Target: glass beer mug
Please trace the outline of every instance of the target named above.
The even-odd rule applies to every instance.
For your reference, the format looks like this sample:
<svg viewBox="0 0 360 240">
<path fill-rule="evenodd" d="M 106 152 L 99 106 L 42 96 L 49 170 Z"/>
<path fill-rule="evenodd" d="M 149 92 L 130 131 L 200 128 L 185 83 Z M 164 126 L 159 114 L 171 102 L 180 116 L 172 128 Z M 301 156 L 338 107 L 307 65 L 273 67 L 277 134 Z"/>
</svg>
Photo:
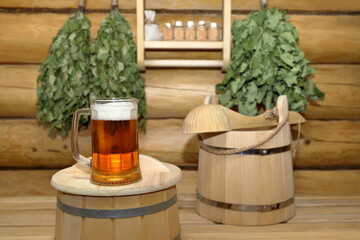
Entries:
<svg viewBox="0 0 360 240">
<path fill-rule="evenodd" d="M 137 99 L 133 98 L 99 98 L 91 100 L 90 104 L 90 108 L 80 109 L 75 111 L 73 118 L 71 133 L 71 142 L 72 154 L 76 161 L 86 166 L 91 168 L 91 182 L 100 185 L 123 185 L 135 182 L 141 180 L 141 173 L 139 164 L 138 143 L 138 123 L 137 119 L 138 107 Z M 92 157 L 86 158 L 79 153 L 77 134 L 78 136 L 78 124 L 80 115 L 90 115 L 91 121 L 91 129 Z"/>
</svg>

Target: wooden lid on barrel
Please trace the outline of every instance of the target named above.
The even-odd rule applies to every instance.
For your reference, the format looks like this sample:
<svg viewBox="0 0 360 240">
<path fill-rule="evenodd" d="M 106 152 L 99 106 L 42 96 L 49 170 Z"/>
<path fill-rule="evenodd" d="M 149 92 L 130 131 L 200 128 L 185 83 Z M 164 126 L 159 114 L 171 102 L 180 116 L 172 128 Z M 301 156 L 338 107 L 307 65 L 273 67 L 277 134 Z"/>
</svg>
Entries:
<svg viewBox="0 0 360 240">
<path fill-rule="evenodd" d="M 60 191 L 71 194 L 93 196 L 119 196 L 143 194 L 162 190 L 175 185 L 181 180 L 181 171 L 178 167 L 171 164 L 161 162 L 156 159 L 149 156 L 139 154 L 142 179 L 138 182 L 131 184 L 119 186 L 103 186 L 92 184 L 90 181 L 90 169 L 77 163 L 71 167 L 61 170 L 52 176 L 51 183 L 54 188 Z"/>
</svg>

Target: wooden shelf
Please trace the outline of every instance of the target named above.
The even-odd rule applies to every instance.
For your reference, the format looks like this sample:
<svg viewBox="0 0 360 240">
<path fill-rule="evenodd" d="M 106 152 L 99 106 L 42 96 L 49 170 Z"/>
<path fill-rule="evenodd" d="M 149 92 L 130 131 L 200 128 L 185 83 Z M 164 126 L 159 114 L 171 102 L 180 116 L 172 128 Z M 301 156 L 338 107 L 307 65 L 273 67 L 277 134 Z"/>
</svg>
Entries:
<svg viewBox="0 0 360 240">
<path fill-rule="evenodd" d="M 196 67 L 203 68 L 221 68 L 223 64 L 223 60 L 198 60 L 178 59 L 149 59 L 144 61 L 146 67 L 185 67 L 198 68 Z"/>
<path fill-rule="evenodd" d="M 223 48 L 223 42 L 221 41 L 144 41 L 144 48 L 147 49 L 205 49 L 218 50 L 222 50 Z"/>
<path fill-rule="evenodd" d="M 222 0 L 223 10 L 223 34 L 222 32 L 223 40 L 221 41 L 144 41 L 144 20 L 145 0 L 136 0 L 137 30 L 137 63 L 139 71 L 145 71 L 146 67 L 202 67 L 200 68 L 214 67 L 221 68 L 224 72 L 230 60 L 231 44 L 231 0 Z M 178 59 L 180 60 L 170 59 L 145 59 L 145 51 L 150 49 L 161 50 L 171 49 L 173 50 L 177 49 L 181 50 L 185 49 L 196 50 L 222 50 L 222 60 L 206 60 L 202 59 L 186 60 Z"/>
</svg>

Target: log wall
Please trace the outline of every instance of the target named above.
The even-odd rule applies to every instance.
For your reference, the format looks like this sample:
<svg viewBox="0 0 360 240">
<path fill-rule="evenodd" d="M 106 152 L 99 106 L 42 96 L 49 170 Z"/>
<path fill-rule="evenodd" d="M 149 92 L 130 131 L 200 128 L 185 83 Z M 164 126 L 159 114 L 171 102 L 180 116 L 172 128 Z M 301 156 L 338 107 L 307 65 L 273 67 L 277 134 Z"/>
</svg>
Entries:
<svg viewBox="0 0 360 240">
<path fill-rule="evenodd" d="M 354 181 L 360 181 L 360 74 L 360 1 L 354 0 L 335 1 L 315 0 L 288 1 L 284 0 L 269 0 L 269 6 L 288 10 L 289 19 L 296 27 L 299 33 L 301 48 L 316 70 L 312 77 L 327 97 L 321 102 L 310 102 L 304 115 L 308 121 L 301 127 L 301 137 L 294 165 L 296 171 L 297 189 L 311 189 L 304 186 L 313 181 L 336 182 L 336 176 L 345 176 L 347 170 Z M 35 88 L 39 65 L 45 58 L 52 40 L 61 26 L 75 9 L 78 1 L 74 0 L 51 1 L 45 0 L 0 0 L 0 169 L 46 169 L 63 168 L 74 163 L 70 151 L 69 139 L 51 139 L 47 137 L 46 130 L 35 119 L 37 97 Z M 149 118 L 147 135 L 140 135 L 140 151 L 164 161 L 171 162 L 187 168 L 197 168 L 198 143 L 196 136 L 181 134 L 182 120 L 190 110 L 203 102 L 205 95 L 214 94 L 214 85 L 222 81 L 223 75 L 219 69 L 148 69 L 143 75 L 146 82 L 146 93 Z M 182 1 L 146 0 L 146 8 L 158 10 L 157 20 L 160 24 L 170 20 L 197 20 L 201 19 L 221 21 L 221 0 L 186 0 Z M 168 51 L 158 52 L 152 51 L 147 53 L 147 58 L 192 58 L 215 59 L 221 58 L 221 52 L 187 51 Z M 95 36 L 101 20 L 107 14 L 110 0 L 87 0 L 87 15 L 92 23 L 92 36 Z M 232 1 L 232 19 L 243 19 L 249 11 L 259 9 L 259 1 L 249 0 Z M 131 25 L 136 41 L 135 0 L 120 2 L 120 9 Z M 80 145 L 83 152 L 88 155 L 90 151 L 89 131 L 85 130 L 80 135 Z M 341 186 L 337 185 L 332 192 L 341 192 Z M 331 193 L 331 189 L 318 191 Z M 294 137 L 298 129 L 293 127 Z M 354 189 L 357 184 L 349 184 Z M 304 194 L 308 190 L 298 190 Z"/>
</svg>

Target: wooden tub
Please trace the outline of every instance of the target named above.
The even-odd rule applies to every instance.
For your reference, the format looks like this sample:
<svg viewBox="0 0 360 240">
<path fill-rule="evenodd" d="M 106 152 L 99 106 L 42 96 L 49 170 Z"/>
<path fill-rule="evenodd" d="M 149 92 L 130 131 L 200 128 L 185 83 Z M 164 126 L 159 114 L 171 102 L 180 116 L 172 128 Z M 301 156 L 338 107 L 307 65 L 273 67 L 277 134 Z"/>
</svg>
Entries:
<svg viewBox="0 0 360 240">
<path fill-rule="evenodd" d="M 167 240 L 173 240 L 180 239 L 180 229 L 177 202 L 176 183 L 181 179 L 181 172 L 179 168 L 170 164 L 161 163 L 154 159 L 140 154 L 140 165 L 144 179 L 136 183 L 122 186 L 98 186 L 90 183 L 89 178 L 89 170 L 77 164 L 55 174 L 52 179 L 52 185 L 58 190 L 57 201 L 55 239 L 58 240 L 69 239 L 73 240 L 80 239 L 116 239 L 139 240 L 150 240 L 154 239 Z"/>
</svg>

